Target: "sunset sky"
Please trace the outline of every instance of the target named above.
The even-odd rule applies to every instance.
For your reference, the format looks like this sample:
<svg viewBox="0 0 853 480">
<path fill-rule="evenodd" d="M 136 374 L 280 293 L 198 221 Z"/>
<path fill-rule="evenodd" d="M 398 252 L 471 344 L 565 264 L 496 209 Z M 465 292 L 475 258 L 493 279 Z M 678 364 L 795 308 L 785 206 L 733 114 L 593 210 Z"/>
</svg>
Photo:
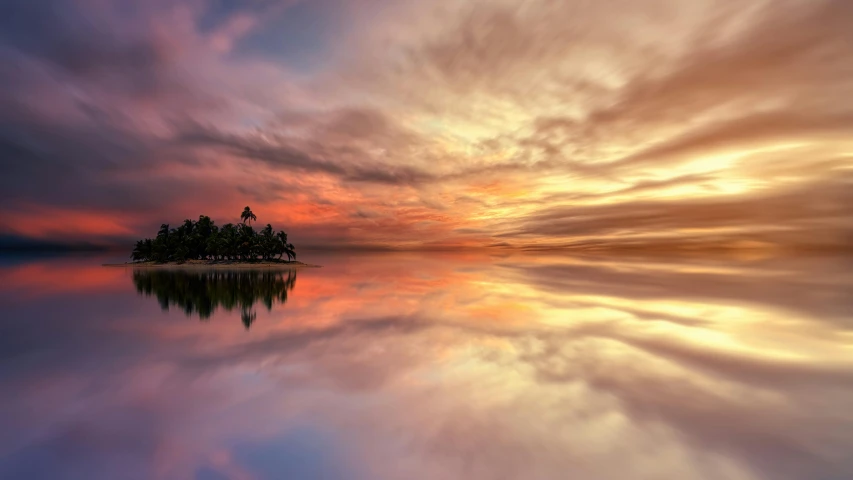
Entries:
<svg viewBox="0 0 853 480">
<path fill-rule="evenodd" d="M 219 223 L 238 222 L 243 207 L 250 204 L 260 223 L 286 229 L 296 247 L 348 245 L 408 247 L 469 246 L 844 246 L 853 246 L 853 3 L 849 0 L 487 0 L 186 0 L 0 0 L 0 236 L 123 244 L 136 237 L 153 235 L 159 225 L 207 214 Z"/>
</svg>

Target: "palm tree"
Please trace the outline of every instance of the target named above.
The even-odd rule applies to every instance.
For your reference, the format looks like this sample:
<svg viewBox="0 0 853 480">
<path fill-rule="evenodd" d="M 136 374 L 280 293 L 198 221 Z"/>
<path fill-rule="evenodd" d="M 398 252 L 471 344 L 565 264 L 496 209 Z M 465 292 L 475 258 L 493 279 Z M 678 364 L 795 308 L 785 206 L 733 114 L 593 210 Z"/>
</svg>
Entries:
<svg viewBox="0 0 853 480">
<path fill-rule="evenodd" d="M 255 231 L 252 227 L 244 224 L 240 229 L 239 234 L 239 244 L 238 253 L 243 260 L 254 260 L 255 254 L 258 253 L 256 247 L 257 240 Z"/>
<path fill-rule="evenodd" d="M 257 220 L 256 216 L 252 211 L 249 206 L 246 206 L 240 216 L 241 220 L 244 224 L 248 221 L 251 226 L 251 220 Z"/>
<path fill-rule="evenodd" d="M 289 260 L 291 256 L 295 257 L 295 253 L 293 253 L 292 248 L 287 248 L 293 245 L 287 244 L 287 234 L 283 231 L 279 231 L 276 235 L 275 253 L 278 254 L 279 260 L 283 254 L 287 254 Z"/>
<path fill-rule="evenodd" d="M 150 256 L 150 250 L 146 252 L 146 241 L 148 242 L 148 246 L 150 247 L 150 240 L 138 240 L 131 254 L 132 261 L 146 261 Z"/>
<path fill-rule="evenodd" d="M 256 261 L 259 257 L 266 261 L 286 254 L 288 259 L 296 258 L 294 246 L 288 242 L 288 235 L 283 231 L 276 232 L 270 224 L 257 233 L 249 223 L 257 218 L 248 206 L 241 216 L 243 223 L 223 225 L 220 229 L 209 217 L 202 215 L 197 222 L 187 219 L 176 228 L 169 228 L 168 224 L 162 224 L 155 238 L 142 240 L 137 242 L 130 257 L 135 261 L 152 261 L 160 263 L 173 261 L 180 262 L 191 260 L 224 259 L 250 261 Z"/>
<path fill-rule="evenodd" d="M 169 225 L 167 224 L 161 224 L 161 226 L 158 232 L 157 237 L 168 237 L 170 232 Z"/>
<path fill-rule="evenodd" d="M 237 255 L 237 248 L 240 244 L 239 240 L 238 231 L 235 225 L 229 223 L 223 226 L 221 232 L 223 236 L 224 251 L 229 259 L 235 259 Z"/>
<path fill-rule="evenodd" d="M 268 224 L 260 233 L 260 248 L 263 260 L 266 260 L 270 258 L 275 254 L 276 248 L 276 239 L 272 225 Z"/>
<path fill-rule="evenodd" d="M 296 257 L 295 248 L 293 244 L 286 244 L 283 249 L 288 258 L 288 261 L 291 261 L 291 258 L 296 259 Z"/>
<path fill-rule="evenodd" d="M 222 240 L 218 230 L 214 227 L 209 236 L 207 236 L 203 247 L 204 249 L 204 256 L 207 257 L 208 256 L 215 260 L 220 256 L 223 250 L 221 247 Z"/>
</svg>

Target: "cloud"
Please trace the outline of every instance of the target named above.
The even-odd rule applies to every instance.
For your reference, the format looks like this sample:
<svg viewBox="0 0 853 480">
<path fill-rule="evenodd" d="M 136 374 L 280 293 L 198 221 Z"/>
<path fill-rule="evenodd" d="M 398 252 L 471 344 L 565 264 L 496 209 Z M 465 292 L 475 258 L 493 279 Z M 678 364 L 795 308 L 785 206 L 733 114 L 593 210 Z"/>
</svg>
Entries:
<svg viewBox="0 0 853 480">
<path fill-rule="evenodd" d="M 10 47 L 37 58 L 73 76 L 89 77 L 112 73 L 126 75 L 129 82 L 132 75 L 147 77 L 162 65 L 169 62 L 170 54 L 167 45 L 159 44 L 156 37 L 139 35 L 138 30 L 134 32 L 119 32 L 112 21 L 117 10 L 110 5 L 107 9 L 81 8 L 79 4 L 53 0 L 36 3 L 4 2 L 2 37 L 6 48 Z"/>
<path fill-rule="evenodd" d="M 514 234 L 514 244 L 549 241 L 552 245 L 615 240 L 614 234 L 630 228 L 726 228 L 718 215 L 731 215 L 732 225 L 744 225 L 752 215 L 765 226 L 790 231 L 789 215 L 760 198 L 798 191 L 804 195 L 851 165 L 847 132 L 853 119 L 848 42 L 840 41 L 853 24 L 850 5 L 840 0 L 726 3 L 655 0 L 601 4 L 538 1 L 526 2 L 429 3 L 391 0 L 360 2 L 151 2 L 128 9 L 114 2 L 5 3 L 0 38 L 0 156 L 4 211 L 76 209 L 105 217 L 122 208 L 135 214 L 120 226 L 138 236 L 167 211 L 224 215 L 251 200 L 255 209 L 308 234 L 333 230 L 338 241 L 391 245 L 427 243 L 488 245 Z M 826 221 L 820 225 L 836 245 L 848 241 L 844 221 Z M 564 222 L 559 215 L 579 209 L 598 216 L 595 220 Z M 768 212 L 734 212 L 731 203 L 743 199 Z M 729 232 L 726 238 L 766 242 L 773 240 Z M 801 242 L 804 230 L 784 238 L 782 243 Z M 825 195 L 820 202 L 842 201 L 846 197 Z M 485 232 L 483 236 L 453 235 L 470 230 Z M 353 211 L 382 213 L 378 216 L 350 215 Z M 686 243 L 694 243 L 691 232 L 681 232 Z M 556 217 L 554 225 L 536 225 Z"/>
<path fill-rule="evenodd" d="M 217 313 L 206 323 L 160 311 L 156 302 L 136 295 L 122 270 L 99 273 L 115 278 L 44 292 L 56 269 L 80 271 L 76 264 L 48 260 L 0 271 L 0 278 L 32 277 L 3 302 L 10 319 L 40 318 L 40 322 L 14 321 L 0 324 L 0 376 L 5 430 L 0 433 L 1 473 L 48 476 L 58 469 L 86 478 L 115 477 L 113 463 L 93 460 L 108 454 L 121 458 L 121 468 L 183 478 L 204 466 L 229 474 L 265 464 L 264 459 L 243 457 L 245 451 L 291 451 L 280 441 L 290 433 L 323 434 L 322 453 L 345 447 L 352 469 L 366 468 L 372 478 L 398 478 L 407 471 L 416 478 L 523 476 L 531 472 L 548 479 L 574 468 L 592 479 L 620 478 L 627 472 L 701 480 L 717 478 L 821 478 L 849 471 L 851 371 L 844 341 L 850 326 L 849 266 L 832 257 L 775 258 L 745 261 L 704 255 L 674 259 L 517 255 L 504 261 L 469 252 L 452 254 L 376 254 L 357 257 L 331 252 L 325 268 L 302 272 L 287 304 L 260 316 L 248 333 L 234 314 Z M 22 298 L 32 289 L 43 294 L 36 303 Z M 78 312 L 77 321 L 68 323 L 67 311 Z M 289 456 L 274 457 L 291 468 Z M 656 452 L 655 462 L 648 462 L 649 448 Z M 49 422 L 55 429 L 32 428 Z M 398 462 L 383 461 L 396 452 Z"/>
<path fill-rule="evenodd" d="M 766 398 L 751 388 L 744 389 L 738 369 L 753 369 L 758 360 L 741 358 L 724 373 L 703 378 L 694 373 L 685 375 L 667 370 L 665 362 L 660 371 L 650 372 L 624 365 L 615 365 L 605 357 L 595 354 L 608 346 L 610 336 L 603 339 L 573 338 L 547 340 L 547 353 L 523 357 L 535 367 L 540 379 L 547 384 L 571 384 L 575 382 L 587 382 L 593 389 L 611 394 L 637 424 L 652 429 L 662 424 L 680 433 L 679 437 L 690 449 L 719 452 L 758 475 L 768 475 L 776 478 L 795 479 L 811 476 L 832 476 L 848 468 L 843 458 L 824 450 L 821 454 L 809 447 L 798 434 L 792 432 L 794 418 L 783 412 L 794 412 Z M 830 403 L 840 401 L 844 397 L 831 395 L 832 386 L 838 377 L 849 381 L 841 372 L 823 379 L 808 378 L 808 373 L 803 372 L 805 384 L 796 386 L 797 382 L 784 381 L 788 401 L 795 405 L 808 405 L 810 393 L 819 390 L 825 392 Z M 657 350 L 650 352 L 642 350 L 625 355 L 648 366 L 654 360 L 671 358 Z M 788 377 L 791 373 L 786 369 L 775 373 Z M 668 345 L 664 349 L 680 347 Z M 686 352 L 691 347 L 681 347 Z"/>
<path fill-rule="evenodd" d="M 808 246 L 812 242 L 817 245 L 848 246 L 853 225 L 850 220 L 851 175 L 839 174 L 832 178 L 825 178 L 808 184 L 755 194 L 732 195 L 725 198 L 709 197 L 693 200 L 631 202 L 571 207 L 547 207 L 526 215 L 516 229 L 497 235 L 501 237 L 534 237 L 553 240 L 559 239 L 636 238 L 642 242 L 642 235 L 652 235 L 659 238 L 670 236 L 676 240 L 682 235 L 689 239 L 691 230 L 701 231 L 694 237 L 712 244 L 716 241 L 753 240 L 790 246 Z M 819 238 L 813 235 L 817 230 L 824 233 Z"/>
<path fill-rule="evenodd" d="M 695 300 L 706 304 L 729 305 L 759 305 L 772 311 L 789 311 L 800 315 L 812 313 L 821 321 L 831 322 L 842 328 L 849 327 L 849 312 L 853 306 L 845 291 L 847 281 L 845 271 L 849 266 L 849 261 L 834 262 L 830 257 L 809 259 L 800 264 L 796 259 L 784 257 L 749 263 L 737 262 L 735 271 L 702 270 L 704 263 L 700 255 L 671 256 L 672 252 L 666 252 L 668 269 L 663 270 L 653 267 L 662 256 L 658 254 L 644 255 L 642 251 L 635 255 L 590 254 L 583 262 L 572 263 L 556 262 L 544 265 L 510 264 L 506 266 L 513 279 L 521 276 L 524 282 L 542 291 L 557 294 L 568 292 L 583 296 L 619 296 L 633 302 Z M 802 268 L 815 269 L 814 275 L 804 276 L 800 273 Z M 676 317 L 671 318 L 683 323 L 696 319 Z M 610 258 L 618 258 L 618 264 L 607 263 Z M 660 312 L 655 312 L 656 318 L 662 318 Z M 728 259 L 732 257 L 723 256 L 715 258 Z M 720 260 L 711 260 L 712 265 Z"/>
</svg>

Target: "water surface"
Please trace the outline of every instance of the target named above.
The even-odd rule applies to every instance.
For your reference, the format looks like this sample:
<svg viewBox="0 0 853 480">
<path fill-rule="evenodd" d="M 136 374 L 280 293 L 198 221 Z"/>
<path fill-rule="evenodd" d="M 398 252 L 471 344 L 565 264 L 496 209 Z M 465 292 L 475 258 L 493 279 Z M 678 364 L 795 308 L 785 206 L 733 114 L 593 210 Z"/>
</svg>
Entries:
<svg viewBox="0 0 853 480">
<path fill-rule="evenodd" d="M 593 257 L 470 254 L 403 254 L 305 255 L 325 268 L 276 273 L 139 271 L 100 267 L 103 258 L 3 259 L 0 271 L 0 478 L 19 479 L 566 479 L 769 479 L 837 480 L 853 478 L 853 259 L 844 257 L 769 258 Z"/>
</svg>

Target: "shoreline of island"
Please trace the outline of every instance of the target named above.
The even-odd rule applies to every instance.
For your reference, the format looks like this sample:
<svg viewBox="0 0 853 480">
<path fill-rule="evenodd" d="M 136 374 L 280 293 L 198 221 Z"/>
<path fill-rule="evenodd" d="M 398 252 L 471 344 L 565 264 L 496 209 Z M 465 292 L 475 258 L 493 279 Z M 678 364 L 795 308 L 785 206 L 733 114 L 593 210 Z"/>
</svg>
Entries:
<svg viewBox="0 0 853 480">
<path fill-rule="evenodd" d="M 149 261 L 145 262 L 129 262 L 113 264 L 101 264 L 105 267 L 125 267 L 153 269 L 261 269 L 272 269 L 321 268 L 321 265 L 309 264 L 297 261 L 268 261 L 248 262 L 221 260 L 190 260 L 183 262 L 167 262 L 161 263 Z"/>
</svg>

